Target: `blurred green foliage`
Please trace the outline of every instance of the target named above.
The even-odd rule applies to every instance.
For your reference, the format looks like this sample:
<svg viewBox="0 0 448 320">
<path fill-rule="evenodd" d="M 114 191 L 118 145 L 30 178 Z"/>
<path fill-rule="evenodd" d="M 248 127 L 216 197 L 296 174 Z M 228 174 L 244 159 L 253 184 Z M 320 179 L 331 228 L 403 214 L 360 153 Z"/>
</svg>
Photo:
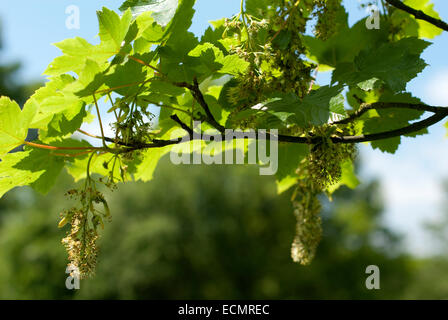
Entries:
<svg viewBox="0 0 448 320">
<path fill-rule="evenodd" d="M 121 186 L 119 191 L 108 195 L 114 219 L 105 229 L 100 245 L 101 249 L 97 274 L 93 279 L 83 280 L 79 291 L 70 291 L 65 288 L 65 252 L 60 241 L 66 231 L 57 229 L 58 213 L 69 205 L 63 195 L 73 184 L 66 174 L 60 179 L 58 188 L 47 196 L 39 196 L 29 189 L 14 190 L 0 202 L 0 298 L 39 299 L 271 299 L 364 299 L 442 297 L 448 290 L 448 284 L 433 278 L 434 270 L 442 271 L 436 264 L 427 269 L 428 263 L 401 253 L 401 238 L 380 224 L 382 208 L 378 193 L 378 184 L 374 182 L 362 186 L 355 191 L 344 189 L 336 193 L 334 202 L 324 204 L 324 237 L 314 262 L 307 268 L 293 263 L 290 258 L 290 245 L 294 235 L 295 221 L 288 195 L 276 196 L 275 181 L 271 177 L 259 176 L 256 168 L 244 166 L 173 166 L 166 158 L 158 167 L 154 180 L 149 183 L 132 183 Z M 373 263 L 381 268 L 381 290 L 367 290 L 365 286 L 365 268 Z"/>
</svg>

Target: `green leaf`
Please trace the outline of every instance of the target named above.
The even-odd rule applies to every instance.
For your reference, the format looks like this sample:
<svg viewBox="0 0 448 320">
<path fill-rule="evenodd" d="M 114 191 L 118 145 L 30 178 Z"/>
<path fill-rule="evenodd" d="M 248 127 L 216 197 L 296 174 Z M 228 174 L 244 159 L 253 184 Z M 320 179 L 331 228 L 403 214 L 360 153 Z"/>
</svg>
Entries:
<svg viewBox="0 0 448 320">
<path fill-rule="evenodd" d="M 296 184 L 298 179 L 297 176 L 291 175 L 289 175 L 280 180 L 276 180 L 277 192 L 277 194 L 281 194 L 289 189 Z"/>
<path fill-rule="evenodd" d="M 37 191 L 44 194 L 48 192 L 54 184 L 64 165 L 64 159 L 61 157 L 52 156 L 48 150 L 32 149 L 21 152 L 7 154 L 0 163 L 0 197 L 10 190 L 16 187 L 29 185 L 30 186 Z"/>
<path fill-rule="evenodd" d="M 137 62 L 129 59 L 126 63 L 118 65 L 113 66 L 109 71 L 107 75 L 102 79 L 103 83 L 109 88 L 119 87 L 125 84 L 139 83 L 143 83 L 147 79 L 154 74 L 154 71 Z M 115 90 L 115 92 L 121 95 L 126 96 L 131 96 L 136 94 L 142 90 L 141 86 L 136 85 L 134 86 L 126 87 L 119 89 Z M 149 55 L 142 57 L 136 55 L 136 58 L 146 61 L 151 60 L 151 57 Z"/>
<path fill-rule="evenodd" d="M 289 176 L 294 176 L 296 171 L 299 166 L 301 161 L 306 157 L 309 151 L 309 147 L 303 144 L 285 143 L 279 142 L 278 155 L 278 170 L 276 174 L 277 181 L 281 181 Z"/>
<path fill-rule="evenodd" d="M 392 137 L 394 138 L 390 138 L 371 142 L 371 145 L 373 149 L 379 149 L 383 152 L 393 154 L 397 151 L 399 146 L 401 143 L 401 137 Z"/>
<path fill-rule="evenodd" d="M 327 71 L 339 64 L 346 62 L 348 63 L 353 62 L 354 58 L 362 51 L 371 49 L 388 42 L 388 22 L 381 20 L 381 30 L 368 30 L 365 25 L 365 19 L 358 21 L 353 27 L 349 28 L 347 23 L 348 15 L 347 15 L 344 22 L 340 21 L 340 26 L 337 33 L 332 37 L 325 41 L 316 38 L 311 36 L 304 36 L 303 40 L 308 53 L 307 54 L 310 59 L 319 64 L 319 71 Z"/>
<path fill-rule="evenodd" d="M 127 9 L 131 9 L 133 16 L 136 17 L 146 12 L 151 12 L 153 17 L 158 24 L 162 26 L 166 26 L 170 22 L 174 16 L 176 12 L 179 2 L 178 0 L 128 0 L 123 3 L 119 9 L 122 11 L 126 11 Z"/>
<path fill-rule="evenodd" d="M 179 0 L 179 4 L 177 8 L 176 12 L 173 18 L 170 23 L 166 26 L 165 35 L 165 39 L 173 37 L 174 42 L 182 38 L 182 37 L 189 29 L 192 23 L 192 21 L 195 11 L 193 8 L 195 0 Z M 169 40 L 168 42 L 168 43 L 172 40 Z"/>
<path fill-rule="evenodd" d="M 249 63 L 235 55 L 226 55 L 222 61 L 223 66 L 222 67 L 218 72 L 226 74 L 228 74 L 236 76 L 240 74 L 244 74 L 249 66 Z"/>
<path fill-rule="evenodd" d="M 371 91 L 377 89 L 379 89 L 383 83 L 381 80 L 375 77 L 368 80 L 361 82 L 357 84 L 360 89 L 364 91 Z"/>
<path fill-rule="evenodd" d="M 201 76 L 206 78 L 215 72 L 221 69 L 223 65 L 220 62 L 224 57 L 223 53 L 216 47 L 213 44 L 207 43 L 201 44 L 188 53 L 188 56 L 193 57 L 199 58 L 198 60 L 199 64 L 194 68 Z"/>
<path fill-rule="evenodd" d="M 342 186 L 344 185 L 351 189 L 355 189 L 360 183 L 359 179 L 357 177 L 355 172 L 355 168 L 353 163 L 351 160 L 347 160 L 341 164 L 342 175 L 340 181 L 336 184 L 331 186 L 326 190 L 331 194 L 332 194 L 338 189 Z"/>
<path fill-rule="evenodd" d="M 157 81 L 155 80 L 150 83 L 147 94 L 141 95 L 139 97 L 140 104 L 159 104 L 166 105 L 170 106 L 178 104 L 177 97 L 185 93 L 185 89 L 177 87 L 169 83 L 161 81 Z"/>
<path fill-rule="evenodd" d="M 199 58 L 200 63 L 201 64 L 194 68 L 199 74 L 202 74 L 202 77 L 206 78 L 215 73 L 219 73 L 232 75 L 236 76 L 245 72 L 249 66 L 248 62 L 240 58 L 236 55 L 228 55 L 224 56 L 224 53 L 218 48 L 210 43 L 205 43 L 199 45 L 191 51 L 189 52 L 188 56 Z"/>
<path fill-rule="evenodd" d="M 67 87 L 67 91 L 74 94 L 79 98 L 88 98 L 83 101 L 93 101 L 92 96 L 95 92 L 101 88 L 106 90 L 106 86 L 104 84 L 104 73 L 110 68 L 109 64 L 104 64 L 100 65 L 95 61 L 87 59 L 83 69 L 77 81 L 74 82 Z"/>
<path fill-rule="evenodd" d="M 145 182 L 149 181 L 153 179 L 154 172 L 160 160 L 165 154 L 169 153 L 172 147 L 167 147 L 152 149 L 145 150 L 143 154 L 143 160 L 137 167 L 137 171 L 134 176 L 136 181 L 140 180 Z"/>
<path fill-rule="evenodd" d="M 327 123 L 329 118 L 329 111 L 333 108 L 333 112 L 340 110 L 340 102 L 342 87 L 338 86 L 323 86 L 318 89 L 313 91 L 303 99 L 302 103 L 305 109 L 310 115 L 310 120 L 313 125 L 321 125 Z"/>
<path fill-rule="evenodd" d="M 16 187 L 29 185 L 36 181 L 46 170 L 33 171 L 21 170 L 13 167 L 23 160 L 29 157 L 29 151 L 25 152 L 20 152 L 8 154 L 4 157 L 0 163 L 0 198 L 6 193 Z"/>
<path fill-rule="evenodd" d="M 83 72 L 87 59 L 94 61 L 99 65 L 106 64 L 111 56 L 118 55 L 112 62 L 114 64 L 118 60 L 122 60 L 124 55 L 130 52 L 131 48 L 130 43 L 138 36 L 142 36 L 138 32 L 138 27 L 136 23 L 131 23 L 131 13 L 127 12 L 120 18 L 116 13 L 104 7 L 102 11 L 97 12 L 100 30 L 99 34 L 101 41 L 99 45 L 93 45 L 89 43 L 84 39 L 78 37 L 71 39 L 66 39 L 54 45 L 62 51 L 63 55 L 54 59 L 43 74 L 53 76 L 57 76 L 69 72 L 74 72 L 79 75 Z"/>
<path fill-rule="evenodd" d="M 98 11 L 97 13 L 99 24 L 99 35 L 102 42 L 109 45 L 117 53 L 118 53 L 127 34 L 129 30 L 130 24 L 132 19 L 132 15 L 130 10 L 126 11 L 121 18 L 118 14 L 113 11 L 103 7 L 102 11 Z"/>
<path fill-rule="evenodd" d="M 146 12 L 140 15 L 139 15 L 136 21 L 139 30 L 136 38 L 142 37 L 147 41 L 152 43 L 156 43 L 160 42 L 165 34 L 165 32 L 161 26 L 156 22 L 150 12 Z"/>
<path fill-rule="evenodd" d="M 272 44 L 273 44 L 273 46 L 281 50 L 286 50 L 288 47 L 291 41 L 292 35 L 291 31 L 288 31 L 282 30 L 274 40 Z"/>
<path fill-rule="evenodd" d="M 225 29 L 225 20 L 224 18 L 219 20 L 210 22 L 212 25 L 212 27 L 208 27 L 201 38 L 201 44 L 208 43 L 210 43 L 222 50 L 223 52 L 227 53 L 227 51 L 223 45 L 221 44 L 220 40 L 222 40 Z"/>
<path fill-rule="evenodd" d="M 294 94 L 279 94 L 273 98 L 263 102 L 247 110 L 244 110 L 237 115 L 234 119 L 243 119 L 251 116 L 257 113 L 263 118 L 258 120 L 259 127 L 267 127 L 275 129 L 278 129 L 288 124 L 298 124 L 304 127 L 308 121 L 303 112 L 299 107 L 300 103 L 300 99 Z"/>
<path fill-rule="evenodd" d="M 162 72 L 169 77 L 172 81 L 184 82 L 192 82 L 192 80 L 195 75 L 195 70 L 194 68 L 200 65 L 200 58 L 189 56 L 188 53 L 196 47 L 199 42 L 193 33 L 184 30 L 177 34 L 173 34 L 165 46 L 157 48 L 160 56 L 160 68 Z"/>
<path fill-rule="evenodd" d="M 274 5 L 278 1 L 266 0 L 246 0 L 245 3 L 245 9 L 247 13 L 256 17 L 261 18 L 265 18 L 269 8 L 269 6 Z"/>
<path fill-rule="evenodd" d="M 55 44 L 54 45 L 62 51 L 63 55 L 54 59 L 43 73 L 50 76 L 57 76 L 69 72 L 74 72 L 79 75 L 83 69 L 87 59 L 93 60 L 99 63 L 104 63 L 115 53 L 111 49 L 100 45 L 95 46 L 89 43 L 85 39 L 78 37 L 71 39 L 67 39 Z"/>
<path fill-rule="evenodd" d="M 138 30 L 134 44 L 134 51 L 144 53 L 149 51 L 151 44 L 163 42 L 172 47 L 177 40 L 182 40 L 191 25 L 194 12 L 193 7 L 195 0 L 131 0 L 125 2 L 120 9 L 123 10 L 131 9 L 133 13 L 137 17 L 135 21 Z M 170 39 L 172 36 L 174 39 Z"/>
<path fill-rule="evenodd" d="M 428 65 L 420 57 L 423 50 L 429 46 L 429 42 L 416 38 L 406 38 L 394 43 L 387 43 L 377 48 L 362 52 L 355 58 L 354 62 L 350 62 L 340 63 L 336 65 L 336 69 L 333 73 L 332 82 L 334 83 L 355 85 L 364 81 L 376 78 L 383 80 L 393 91 L 402 91 L 406 89 L 406 84 L 420 73 Z"/>
<path fill-rule="evenodd" d="M 318 89 L 313 91 L 302 100 L 294 94 L 281 94 L 274 98 L 264 102 L 256 106 L 258 108 L 266 111 L 284 121 L 292 122 L 302 127 L 306 127 L 311 124 L 316 125 L 321 125 L 328 122 L 331 107 L 333 112 L 337 111 L 342 113 L 341 106 L 341 97 L 339 96 L 343 88 L 339 86 L 323 86 Z"/>
<path fill-rule="evenodd" d="M 75 85 L 76 81 L 72 76 L 66 75 L 62 75 L 57 77 L 53 77 L 45 86 L 37 90 L 26 103 L 24 107 L 33 107 L 37 109 L 36 114 L 30 126 L 31 128 L 47 129 L 48 124 L 51 122 L 55 115 L 63 113 L 67 120 L 72 120 L 76 115 L 80 113 L 85 104 L 85 102 L 78 97 L 70 90 L 71 86 Z"/>
<path fill-rule="evenodd" d="M 24 143 L 28 133 L 28 130 L 37 110 L 37 106 L 34 104 L 26 104 L 22 111 L 17 103 L 11 100 L 7 97 L 0 97 L 0 157 Z"/>
<path fill-rule="evenodd" d="M 92 117 L 91 113 L 86 111 L 83 107 L 80 112 L 72 119 L 68 120 L 65 114 L 63 113 L 56 114 L 48 125 L 48 127 L 46 130 L 42 129 L 39 130 L 39 140 L 47 144 L 51 144 L 55 142 L 70 138 L 73 133 L 82 126 L 83 123 L 88 121 Z"/>
<path fill-rule="evenodd" d="M 333 113 L 339 115 L 346 115 L 347 113 L 344 106 L 345 106 L 345 99 L 343 94 L 341 93 L 331 98 L 331 99 L 329 103 L 329 110 Z"/>
<path fill-rule="evenodd" d="M 79 181 L 86 178 L 87 174 L 86 170 L 89 158 L 86 154 L 85 156 L 76 157 L 74 160 L 66 164 L 66 169 L 68 173 L 72 176 L 75 182 Z M 91 162 L 90 172 L 93 174 L 98 172 L 94 169 L 101 167 L 102 162 L 109 160 L 110 156 L 106 159 L 106 155 L 98 156 L 99 155 L 94 155 Z M 85 142 L 85 146 L 89 146 L 87 142 Z"/>
<path fill-rule="evenodd" d="M 418 110 L 400 109 L 390 109 L 378 110 L 376 116 L 369 118 L 364 121 L 363 133 L 366 134 L 376 133 L 394 130 L 408 126 L 411 121 L 418 119 L 422 116 L 423 112 Z M 401 136 L 392 138 L 371 142 L 371 146 L 375 149 L 379 149 L 384 152 L 392 153 L 396 152 L 401 142 Z M 380 97 L 379 101 L 386 102 L 420 103 L 423 103 L 418 99 L 413 97 L 409 94 L 405 93 L 395 95 L 387 93 Z M 427 133 L 427 129 L 407 136 L 415 137 L 418 134 L 423 134 Z"/>
</svg>

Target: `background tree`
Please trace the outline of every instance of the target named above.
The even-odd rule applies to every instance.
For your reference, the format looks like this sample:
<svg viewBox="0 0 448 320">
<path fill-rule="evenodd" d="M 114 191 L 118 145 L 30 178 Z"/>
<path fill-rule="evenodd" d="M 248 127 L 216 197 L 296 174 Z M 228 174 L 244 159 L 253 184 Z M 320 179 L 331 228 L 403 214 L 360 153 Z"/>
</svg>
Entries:
<svg viewBox="0 0 448 320">
<path fill-rule="evenodd" d="M 324 239 L 311 267 L 299 267 L 288 258 L 289 244 L 294 236 L 294 230 L 290 227 L 295 221 L 289 199 L 291 192 L 278 198 L 274 179 L 270 177 L 259 177 L 257 167 L 185 166 L 174 166 L 165 158 L 160 164 L 152 184 L 129 184 L 113 195 L 114 218 L 109 228 L 105 229 L 101 243 L 101 258 L 95 278 L 81 282 L 81 290 L 74 295 L 65 286 L 64 250 L 59 240 L 63 232 L 54 228 L 56 217 L 47 213 L 61 210 L 66 204 L 63 195 L 64 187 L 70 186 L 70 179 L 65 174 L 58 184 L 59 188 L 46 197 L 40 196 L 30 190 L 17 190 L 6 197 L 8 205 L 0 214 L 2 223 L 0 229 L 0 298 L 44 298 L 171 299 L 290 299 L 401 298 L 413 281 L 412 257 L 403 254 L 399 236 L 381 224 L 382 205 L 378 193 L 378 183 L 371 182 L 354 191 L 344 188 L 339 191 L 334 202 L 324 204 Z M 381 267 L 381 291 L 368 291 L 365 286 L 365 269 L 370 263 Z M 430 298 L 433 291 L 427 288 L 425 295 Z"/>
</svg>

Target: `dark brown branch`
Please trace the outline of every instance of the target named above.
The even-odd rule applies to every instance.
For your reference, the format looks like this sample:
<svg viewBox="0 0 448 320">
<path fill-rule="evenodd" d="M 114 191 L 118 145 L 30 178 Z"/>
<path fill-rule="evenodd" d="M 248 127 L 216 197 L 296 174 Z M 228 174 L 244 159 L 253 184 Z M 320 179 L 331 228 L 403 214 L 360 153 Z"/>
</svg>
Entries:
<svg viewBox="0 0 448 320">
<path fill-rule="evenodd" d="M 394 130 L 379 133 L 356 136 L 331 137 L 331 138 L 334 143 L 343 143 L 348 144 L 373 141 L 397 137 L 414 133 L 433 125 L 439 122 L 448 116 L 448 109 L 444 108 L 437 111 L 434 115 L 424 120 L 412 124 L 406 127 Z M 154 140 L 151 144 L 147 144 L 135 147 L 128 151 L 150 148 L 155 148 L 178 144 L 182 142 L 186 142 L 194 140 L 201 140 L 205 138 L 210 142 L 210 137 L 206 135 L 196 137 L 186 136 L 171 140 Z M 317 136 L 313 137 L 302 137 L 279 135 L 276 136 L 267 132 L 266 139 L 277 138 L 279 142 L 284 142 L 306 144 L 315 144 L 321 141 L 321 137 Z M 242 132 L 235 132 L 234 140 L 239 139 L 244 136 Z M 223 139 L 225 139 L 225 134 L 220 134 Z M 261 139 L 258 135 L 256 139 Z"/>
<path fill-rule="evenodd" d="M 432 112 L 435 114 L 424 120 L 412 124 L 406 127 L 394 130 L 378 133 L 355 136 L 345 136 L 341 137 L 335 136 L 331 138 L 334 143 L 345 143 L 349 144 L 356 143 L 373 141 L 397 137 L 414 133 L 433 125 L 439 122 L 448 116 L 448 108 L 429 106 L 422 104 L 392 103 L 379 102 L 375 103 L 362 105 L 359 110 L 347 118 L 331 124 L 346 124 L 358 118 L 367 111 L 376 109 L 404 108 Z M 180 120 L 177 115 L 172 115 L 171 119 L 180 125 L 184 130 L 188 132 L 187 136 L 177 138 L 169 140 L 160 140 L 154 139 L 151 143 L 129 144 L 121 142 L 117 142 L 113 139 L 104 136 L 105 141 L 111 142 L 129 148 L 122 151 L 124 152 L 133 152 L 131 151 L 153 148 L 159 148 L 167 146 L 195 140 L 203 140 L 212 141 L 211 136 L 203 134 L 197 136 L 193 135 L 193 130 Z M 317 136 L 311 137 L 303 137 L 280 135 L 275 135 L 267 133 L 265 139 L 277 138 L 279 142 L 284 142 L 306 144 L 318 144 L 322 137 Z M 245 136 L 243 132 L 234 132 L 233 140 L 240 139 Z M 225 129 L 223 126 L 219 133 L 224 141 L 226 138 Z M 188 88 L 189 84 L 181 84 Z M 258 135 L 256 139 L 262 139 Z"/>
<path fill-rule="evenodd" d="M 206 113 L 207 121 L 208 122 L 221 133 L 225 131 L 225 128 L 217 122 L 210 110 L 210 109 L 199 87 L 199 85 L 197 80 L 195 77 L 194 81 L 194 85 L 191 85 L 187 83 L 181 82 L 183 83 L 173 83 L 177 86 L 189 89 L 192 94 L 194 98 L 201 106 L 205 112 Z"/>
<path fill-rule="evenodd" d="M 443 30 L 448 31 L 448 23 L 436 18 L 434 18 L 426 14 L 422 11 L 414 9 L 408 6 L 399 0 L 384 0 L 391 5 L 412 15 L 417 19 L 426 21 L 427 22 Z"/>
<path fill-rule="evenodd" d="M 170 118 L 181 126 L 185 131 L 189 133 L 190 136 L 193 136 L 193 129 L 189 127 L 184 123 L 180 120 L 178 116 L 174 114 L 173 116 L 172 114 Z"/>
<path fill-rule="evenodd" d="M 411 109 L 421 111 L 426 111 L 435 113 L 440 112 L 447 112 L 448 108 L 442 107 L 435 107 L 422 104 L 397 103 L 396 103 L 377 102 L 373 103 L 363 103 L 358 110 L 346 118 L 338 121 L 330 123 L 334 125 L 341 124 L 347 124 L 352 122 L 367 112 L 371 110 L 392 109 L 396 108 L 403 109 Z"/>
<path fill-rule="evenodd" d="M 417 122 L 406 127 L 390 131 L 379 133 L 356 136 L 334 137 L 332 138 L 333 142 L 338 143 L 356 143 L 373 141 L 391 138 L 414 133 L 431 126 L 437 123 L 443 119 L 448 116 L 448 111 L 439 112 L 428 118 L 424 120 Z"/>
</svg>

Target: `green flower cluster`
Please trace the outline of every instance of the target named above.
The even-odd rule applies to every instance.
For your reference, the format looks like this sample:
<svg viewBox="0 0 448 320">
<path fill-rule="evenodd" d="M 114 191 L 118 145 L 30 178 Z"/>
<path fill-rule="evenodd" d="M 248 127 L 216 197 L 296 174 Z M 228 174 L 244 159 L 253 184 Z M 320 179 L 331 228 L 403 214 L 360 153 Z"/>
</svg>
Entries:
<svg viewBox="0 0 448 320">
<path fill-rule="evenodd" d="M 304 179 L 299 181 L 292 198 L 294 209 L 294 213 L 297 219 L 296 230 L 296 235 L 293 241 L 291 249 L 291 256 L 294 261 L 303 265 L 309 265 L 312 261 L 322 237 L 322 223 L 320 215 L 321 205 L 317 197 L 320 190 L 311 179 Z"/>
<path fill-rule="evenodd" d="M 312 146 L 308 159 L 309 166 L 308 167 L 308 176 L 323 190 L 332 185 L 336 184 L 340 180 L 342 173 L 341 164 L 347 160 L 354 160 L 356 153 L 356 148 L 354 144 L 343 144 L 333 143 L 331 139 L 331 135 L 335 130 L 335 128 L 329 127 L 321 127 L 316 129 L 322 139 L 320 142 Z"/>
<path fill-rule="evenodd" d="M 317 6 L 317 14 L 318 20 L 314 32 L 317 38 L 324 40 L 329 38 L 337 32 L 338 26 L 337 17 L 339 13 L 344 12 L 341 4 L 342 0 L 316 0 Z"/>
<path fill-rule="evenodd" d="M 225 24 L 226 30 L 223 37 L 236 36 L 239 40 L 239 44 L 231 46 L 230 53 L 235 54 L 249 62 L 250 66 L 247 72 L 236 79 L 236 84 L 229 90 L 228 99 L 235 108 L 231 117 L 243 110 L 261 101 L 274 92 L 294 93 L 301 97 L 305 96 L 309 91 L 310 84 L 313 79 L 311 75 L 312 71 L 316 66 L 304 58 L 305 48 L 302 42 L 301 34 L 305 33 L 307 22 L 310 18 L 309 14 L 314 8 L 313 1 L 287 1 L 283 1 L 282 5 L 269 7 L 265 13 L 265 17 L 261 19 L 243 12 L 232 19 L 227 19 Z M 309 10 L 304 10 L 304 6 L 309 6 Z"/>
<path fill-rule="evenodd" d="M 235 127 L 255 127 L 256 121 L 235 117 L 238 113 L 266 99 L 274 92 L 293 93 L 302 98 L 308 94 L 313 81 L 312 72 L 318 67 L 305 57 L 306 50 L 301 36 L 306 33 L 308 22 L 317 16 L 318 22 L 315 28 L 315 33 L 324 40 L 334 34 L 337 29 L 337 16 L 340 12 L 344 12 L 340 0 L 307 0 L 299 1 L 285 0 L 264 9 L 263 18 L 258 18 L 245 12 L 225 21 L 225 27 L 224 38 L 238 38 L 237 44 L 230 45 L 230 53 L 235 54 L 249 62 L 250 66 L 245 74 L 240 75 L 228 91 L 228 100 L 234 108 L 229 119 L 237 118 L 238 121 L 233 122 Z"/>
<path fill-rule="evenodd" d="M 299 178 L 292 200 L 295 215 L 297 220 L 296 233 L 292 246 L 291 254 L 294 261 L 304 265 L 310 264 L 313 259 L 322 236 L 321 218 L 319 216 L 321 206 L 317 196 L 321 193 L 325 193 L 330 186 L 339 182 L 342 175 L 342 171 L 341 164 L 348 160 L 353 161 L 356 155 L 356 147 L 352 144 L 337 144 L 332 142 L 331 136 L 335 134 L 335 128 L 328 126 L 324 126 L 314 129 L 314 133 L 322 138 L 321 142 L 313 145 L 308 157 L 302 161 L 297 171 Z M 352 132 L 352 127 L 348 126 L 342 133 Z"/>
<path fill-rule="evenodd" d="M 81 279 L 91 276 L 95 273 L 98 251 L 97 244 L 98 236 L 98 227 L 104 228 L 104 219 L 110 219 L 110 212 L 107 203 L 103 194 L 98 191 L 94 186 L 88 187 L 82 191 L 74 189 L 67 192 L 68 197 L 79 200 L 82 206 L 79 208 L 74 208 L 64 211 L 61 215 L 62 219 L 59 224 L 60 229 L 68 223 L 71 225 L 71 229 L 67 232 L 67 236 L 62 239 L 62 243 L 65 247 L 68 253 L 69 266 L 78 272 Z M 98 211 L 95 206 L 101 203 L 105 212 Z"/>
</svg>

